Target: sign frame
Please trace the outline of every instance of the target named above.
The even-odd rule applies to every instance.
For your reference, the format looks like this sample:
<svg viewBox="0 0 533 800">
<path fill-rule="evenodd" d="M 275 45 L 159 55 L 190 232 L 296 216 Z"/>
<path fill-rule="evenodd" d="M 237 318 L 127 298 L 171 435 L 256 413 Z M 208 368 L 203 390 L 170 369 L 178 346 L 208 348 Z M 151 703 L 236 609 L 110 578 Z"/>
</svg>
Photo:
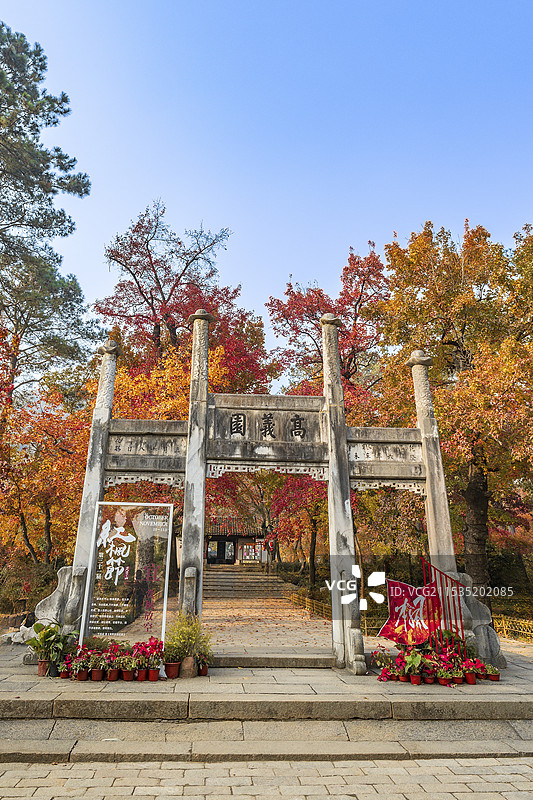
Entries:
<svg viewBox="0 0 533 800">
<path fill-rule="evenodd" d="M 167 550 L 166 554 L 164 587 L 161 634 L 161 641 L 165 640 L 168 597 L 168 590 L 173 520 L 174 512 L 174 504 L 153 502 L 153 503 L 121 501 L 104 501 L 97 501 L 94 514 L 90 556 L 89 560 L 80 627 L 79 646 L 82 647 L 84 639 L 87 635 L 87 631 L 90 608 L 91 595 L 94 588 L 94 579 L 96 571 L 95 565 L 97 548 L 98 522 L 100 509 L 107 506 L 128 507 L 161 507 L 169 510 L 170 528 L 168 532 Z M 114 638 L 110 636 L 104 638 Z"/>
</svg>

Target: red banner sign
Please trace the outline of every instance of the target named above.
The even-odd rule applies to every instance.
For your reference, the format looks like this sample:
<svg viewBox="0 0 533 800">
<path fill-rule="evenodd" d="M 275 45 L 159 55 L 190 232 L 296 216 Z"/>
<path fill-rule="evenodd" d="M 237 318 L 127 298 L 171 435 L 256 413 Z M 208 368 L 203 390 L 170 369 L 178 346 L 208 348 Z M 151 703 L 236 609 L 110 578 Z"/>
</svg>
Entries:
<svg viewBox="0 0 533 800">
<path fill-rule="evenodd" d="M 421 644 L 428 639 L 430 634 L 439 628 L 441 607 L 436 582 L 431 583 L 423 587 L 414 587 L 406 583 L 386 579 L 389 610 L 389 618 L 377 634 L 393 641 L 407 645 Z"/>
</svg>

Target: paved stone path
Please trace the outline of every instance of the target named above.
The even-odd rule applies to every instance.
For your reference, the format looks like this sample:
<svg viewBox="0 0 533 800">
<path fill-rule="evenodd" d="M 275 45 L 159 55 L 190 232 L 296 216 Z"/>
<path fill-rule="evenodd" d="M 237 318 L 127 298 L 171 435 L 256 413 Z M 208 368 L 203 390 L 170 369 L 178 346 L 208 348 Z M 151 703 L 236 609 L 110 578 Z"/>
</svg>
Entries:
<svg viewBox="0 0 533 800">
<path fill-rule="evenodd" d="M 294 606 L 288 599 L 276 597 L 261 597 L 257 598 L 206 599 L 203 604 L 202 623 L 212 636 L 213 647 L 216 654 L 255 654 L 260 649 L 283 654 L 328 655 L 332 654 L 332 632 L 331 621 L 312 615 L 304 609 Z M 123 629 L 124 636 L 131 642 L 144 639 L 149 635 L 160 630 L 162 615 L 162 602 L 158 602 L 154 610 L 153 628 L 150 632 L 145 629 L 144 616 Z M 167 626 L 172 625 L 173 615 L 177 613 L 177 598 L 168 598 Z"/>
<path fill-rule="evenodd" d="M 118 800 L 122 797 L 150 800 L 184 796 L 192 800 L 236 796 L 243 800 L 271 800 L 275 798 L 289 798 L 293 800 L 319 800 L 324 797 L 342 800 L 483 800 L 533 800 L 533 757 L 509 759 L 488 758 L 480 759 L 434 759 L 402 761 L 358 761 L 206 763 L 167 762 L 106 764 L 98 763 L 48 765 L 0 764 L 0 798 L 38 798 L 44 800 L 67 797 Z"/>
<path fill-rule="evenodd" d="M 282 598 L 255 599 L 206 600 L 203 607 L 202 622 L 211 633 L 213 638 L 213 646 L 216 653 L 253 653 L 259 648 L 283 653 L 328 654 L 332 653 L 332 638 L 331 621 L 312 615 L 305 610 L 294 606 L 287 600 Z"/>
</svg>

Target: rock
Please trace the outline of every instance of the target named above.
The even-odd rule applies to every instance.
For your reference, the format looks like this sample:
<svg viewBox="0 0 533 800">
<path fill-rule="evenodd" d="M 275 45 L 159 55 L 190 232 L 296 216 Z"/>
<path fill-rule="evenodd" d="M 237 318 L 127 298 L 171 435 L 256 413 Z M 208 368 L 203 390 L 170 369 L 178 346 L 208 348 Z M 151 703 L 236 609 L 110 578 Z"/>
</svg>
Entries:
<svg viewBox="0 0 533 800">
<path fill-rule="evenodd" d="M 12 644 L 23 644 L 27 641 L 35 636 L 35 632 L 33 627 L 27 627 L 21 624 L 20 630 L 12 634 L 12 638 L 11 640 Z"/>
<path fill-rule="evenodd" d="M 179 676 L 181 678 L 192 678 L 197 676 L 198 670 L 195 658 L 191 656 L 187 656 L 189 657 L 184 658 L 181 664 Z"/>
</svg>

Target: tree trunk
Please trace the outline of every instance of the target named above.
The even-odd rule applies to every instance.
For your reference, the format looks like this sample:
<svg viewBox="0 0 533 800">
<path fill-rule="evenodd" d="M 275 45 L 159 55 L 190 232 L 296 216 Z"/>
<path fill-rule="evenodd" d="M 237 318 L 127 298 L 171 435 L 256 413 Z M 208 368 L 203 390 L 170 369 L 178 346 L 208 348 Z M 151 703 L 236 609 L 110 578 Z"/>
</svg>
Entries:
<svg viewBox="0 0 533 800">
<path fill-rule="evenodd" d="M 487 548 L 488 538 L 488 515 L 489 495 L 486 470 L 476 462 L 469 465 L 468 484 L 463 494 L 466 504 L 464 535 L 464 545 L 465 567 L 466 571 L 472 578 L 474 590 L 478 591 L 477 598 L 491 608 L 490 599 L 488 595 L 490 580 Z"/>
<path fill-rule="evenodd" d="M 48 505 L 45 505 L 44 509 L 45 513 L 45 521 L 44 532 L 46 545 L 44 561 L 46 564 L 50 564 L 52 548 L 51 529 L 52 522 L 51 521 L 51 511 Z"/>
<path fill-rule="evenodd" d="M 29 539 L 26 521 L 24 513 L 21 508 L 19 511 L 19 519 L 21 524 L 23 541 L 27 548 L 34 564 L 38 564 L 39 560 L 35 551 Z"/>
<path fill-rule="evenodd" d="M 155 322 L 154 325 L 152 335 L 152 339 L 154 347 L 158 354 L 159 358 L 163 357 L 162 356 L 161 330 L 161 326 L 159 322 Z"/>
</svg>

